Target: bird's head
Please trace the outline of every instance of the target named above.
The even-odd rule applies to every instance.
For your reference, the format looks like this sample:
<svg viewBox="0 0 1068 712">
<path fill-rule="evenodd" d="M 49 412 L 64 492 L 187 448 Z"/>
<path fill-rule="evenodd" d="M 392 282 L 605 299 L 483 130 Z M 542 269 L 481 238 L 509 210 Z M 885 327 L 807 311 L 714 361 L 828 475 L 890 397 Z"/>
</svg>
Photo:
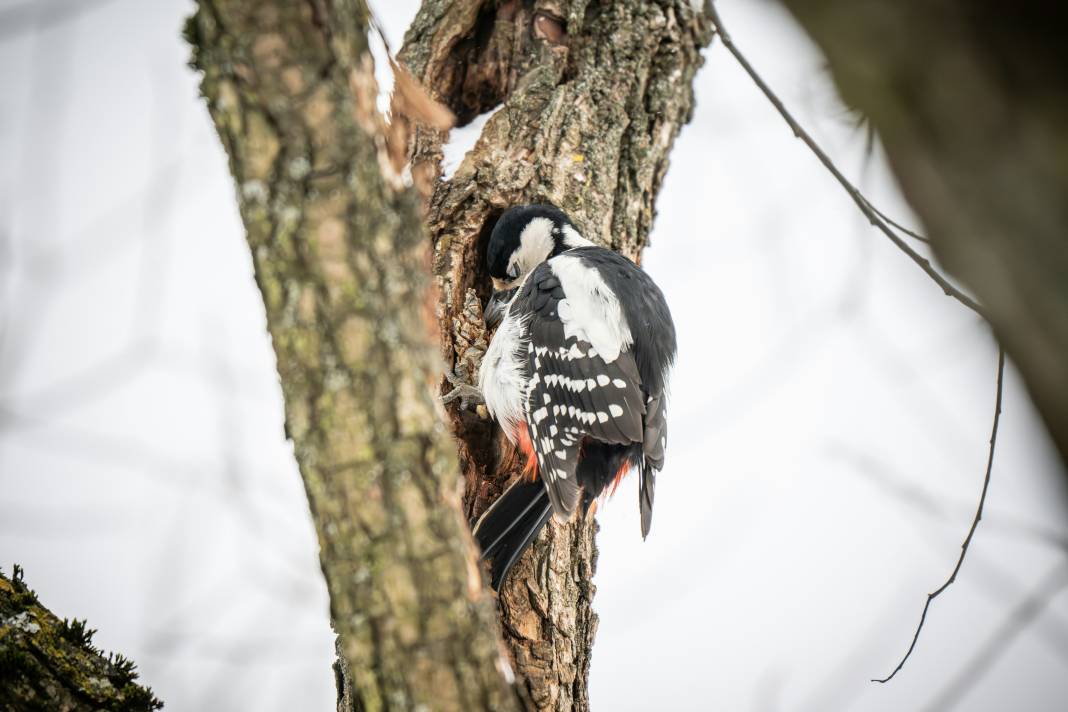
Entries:
<svg viewBox="0 0 1068 712">
<path fill-rule="evenodd" d="M 526 276 L 544 261 L 569 249 L 593 244 L 581 236 L 564 212 L 550 204 L 535 204 L 511 207 L 498 220 L 491 234 L 487 250 L 487 267 L 492 278 L 495 292 L 486 307 L 484 317 L 488 326 L 494 327 L 502 320 L 509 304 Z"/>
<path fill-rule="evenodd" d="M 506 291 L 518 286 L 526 275 L 544 261 L 571 248 L 592 245 L 589 241 L 582 237 L 566 214 L 554 206 L 547 204 L 533 204 L 513 207 L 506 211 L 498 220 L 491 234 L 487 249 L 487 266 L 496 291 Z"/>
</svg>

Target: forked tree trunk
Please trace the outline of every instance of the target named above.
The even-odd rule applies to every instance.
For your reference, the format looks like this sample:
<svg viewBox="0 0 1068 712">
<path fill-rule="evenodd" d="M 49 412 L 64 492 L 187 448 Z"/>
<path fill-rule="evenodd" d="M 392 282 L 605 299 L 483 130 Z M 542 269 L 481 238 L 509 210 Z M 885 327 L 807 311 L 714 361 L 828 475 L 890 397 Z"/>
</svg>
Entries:
<svg viewBox="0 0 1068 712">
<path fill-rule="evenodd" d="M 654 205 L 675 136 L 693 109 L 692 80 L 711 35 L 703 6 L 686 0 L 547 1 L 426 0 L 406 39 L 401 60 L 462 123 L 499 106 L 476 147 L 450 181 L 440 180 L 441 130 L 416 128 L 412 150 L 412 177 L 429 202 L 422 232 L 417 190 L 405 187 L 385 138 L 405 135 L 403 122 L 387 128 L 375 110 L 375 87 L 367 44 L 368 15 L 362 0 L 201 0 L 187 31 L 211 113 L 228 154 L 281 375 L 288 424 L 318 533 L 334 623 L 347 664 L 338 669 L 342 690 L 349 680 L 352 709 L 510 710 L 516 709 L 588 710 L 587 680 L 596 620 L 591 608 L 595 554 L 592 520 L 550 526 L 516 568 L 499 601 L 502 632 L 517 676 L 515 687 L 497 637 L 493 603 L 478 573 L 467 524 L 499 493 L 510 475 L 491 422 L 454 408 L 448 413 L 455 440 L 450 440 L 434 402 L 443 384 L 431 334 L 440 329 L 440 354 L 471 377 L 485 339 L 479 307 L 489 285 L 483 271 L 484 238 L 502 209 L 521 202 L 552 201 L 569 213 L 589 238 L 638 259 L 652 223 Z"/>
</svg>

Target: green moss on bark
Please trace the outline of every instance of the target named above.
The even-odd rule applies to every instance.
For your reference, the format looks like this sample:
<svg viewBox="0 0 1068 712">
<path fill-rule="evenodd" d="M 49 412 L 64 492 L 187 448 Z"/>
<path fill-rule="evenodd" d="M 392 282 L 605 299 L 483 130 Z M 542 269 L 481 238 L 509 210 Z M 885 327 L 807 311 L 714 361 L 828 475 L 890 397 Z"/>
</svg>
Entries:
<svg viewBox="0 0 1068 712">
<path fill-rule="evenodd" d="M 150 689 L 139 684 L 135 664 L 115 653 L 104 654 L 91 643 L 95 631 L 87 627 L 85 621 L 60 619 L 46 609 L 23 580 L 21 569 L 16 565 L 10 579 L 0 572 L 0 710 L 6 712 L 67 710 L 71 712 L 106 710 L 114 712 L 144 712 L 159 709 L 163 706 Z"/>
</svg>

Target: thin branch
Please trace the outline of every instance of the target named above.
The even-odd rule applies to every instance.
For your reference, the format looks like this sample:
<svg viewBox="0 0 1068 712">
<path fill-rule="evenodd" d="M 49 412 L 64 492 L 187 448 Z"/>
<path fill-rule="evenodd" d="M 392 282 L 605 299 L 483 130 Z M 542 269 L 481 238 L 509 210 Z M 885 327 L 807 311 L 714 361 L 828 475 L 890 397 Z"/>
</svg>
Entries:
<svg viewBox="0 0 1068 712">
<path fill-rule="evenodd" d="M 881 219 L 901 232 L 915 239 L 924 243 L 930 243 L 930 239 L 902 225 L 891 218 L 881 211 L 868 200 L 864 198 L 865 202 L 871 210 L 877 214 Z"/>
<path fill-rule="evenodd" d="M 949 578 L 935 591 L 928 596 L 910 646 L 901 660 L 891 673 L 885 678 L 871 680 L 874 682 L 885 683 L 891 680 L 903 667 L 915 648 L 932 602 L 954 583 L 961 568 L 971 542 L 981 519 L 990 481 L 1002 404 L 1005 358 L 1004 349 L 999 349 L 995 409 L 989 447 L 988 460 L 981 494 L 975 515 L 968 533 L 961 547 L 961 553 Z"/>
<path fill-rule="evenodd" d="M 1047 609 L 1053 598 L 1068 585 L 1068 565 L 1061 563 L 1054 567 L 1009 614 L 981 648 L 977 651 L 949 684 L 944 687 L 924 709 L 930 712 L 946 712 L 956 706 L 964 696 L 1017 637 L 1021 634 Z"/>
<path fill-rule="evenodd" d="M 708 3 L 709 11 L 717 33 L 724 45 L 790 127 L 796 137 L 804 142 L 850 196 L 872 225 L 878 229 L 926 273 L 945 293 L 985 319 L 985 312 L 980 305 L 953 285 L 932 266 L 929 260 L 914 250 L 894 231 L 853 184 L 843 175 L 830 158 L 795 119 L 775 93 L 768 86 L 736 46 L 727 31 L 713 3 Z"/>
</svg>

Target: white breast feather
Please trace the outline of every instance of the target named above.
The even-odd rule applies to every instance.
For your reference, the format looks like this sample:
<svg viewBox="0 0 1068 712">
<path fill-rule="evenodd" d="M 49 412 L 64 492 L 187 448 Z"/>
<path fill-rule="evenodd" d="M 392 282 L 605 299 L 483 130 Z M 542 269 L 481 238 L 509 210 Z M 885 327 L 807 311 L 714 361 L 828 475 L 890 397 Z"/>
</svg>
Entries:
<svg viewBox="0 0 1068 712">
<path fill-rule="evenodd" d="M 526 356 L 528 339 L 524 318 L 513 315 L 510 309 L 492 338 L 479 369 L 479 386 L 489 412 L 501 425 L 506 435 L 514 441 L 514 430 L 524 420 L 526 385 L 522 373 L 523 361 Z"/>
<path fill-rule="evenodd" d="M 618 300 L 596 269 L 586 266 L 579 257 L 560 255 L 550 260 L 549 265 L 560 282 L 566 298 L 558 304 L 558 312 L 566 337 L 574 336 L 589 342 L 606 363 L 612 363 L 622 351 L 633 343 L 632 335 Z"/>
</svg>

